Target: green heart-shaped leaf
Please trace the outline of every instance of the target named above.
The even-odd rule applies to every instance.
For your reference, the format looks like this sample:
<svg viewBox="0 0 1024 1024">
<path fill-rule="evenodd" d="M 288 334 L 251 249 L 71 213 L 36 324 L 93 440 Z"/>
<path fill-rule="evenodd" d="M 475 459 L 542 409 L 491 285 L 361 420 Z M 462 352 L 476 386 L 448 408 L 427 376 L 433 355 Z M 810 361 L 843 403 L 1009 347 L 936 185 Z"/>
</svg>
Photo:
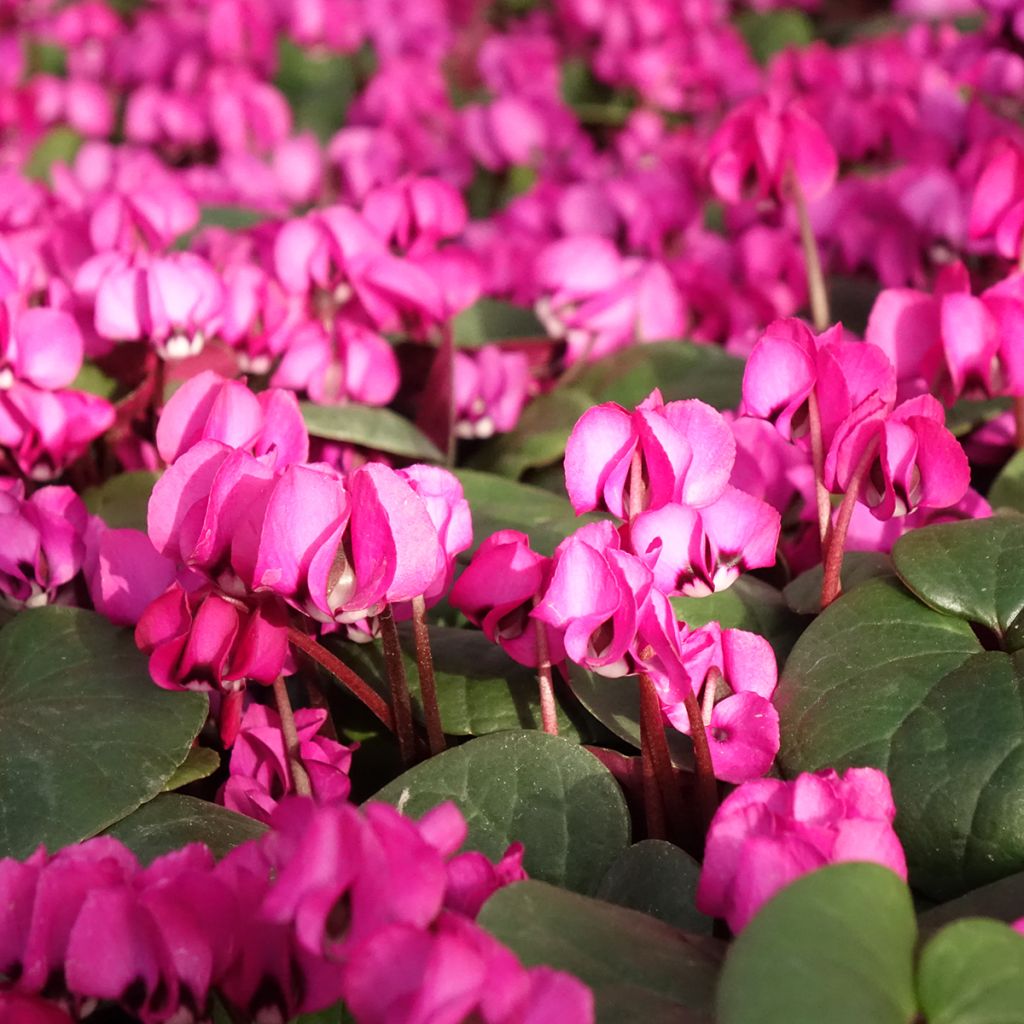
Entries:
<svg viewBox="0 0 1024 1024">
<path fill-rule="evenodd" d="M 1014 1024 L 1024 1018 L 1024 937 L 1006 925 L 995 921 L 977 918 L 960 921 L 946 927 L 927 943 L 921 954 L 918 971 L 918 990 L 921 1009 L 929 1024 Z"/>
<path fill-rule="evenodd" d="M 683 931 L 699 934 L 711 934 L 712 920 L 698 911 L 695 904 L 697 886 L 701 865 L 675 844 L 659 840 L 645 840 L 627 848 L 609 869 L 596 893 L 598 898 L 653 916 Z"/>
<path fill-rule="evenodd" d="M 267 830 L 265 825 L 251 818 L 206 801 L 175 793 L 166 793 L 156 797 L 106 831 L 130 848 L 143 863 L 148 863 L 157 857 L 195 842 L 203 843 L 219 858 L 242 843 L 262 836 Z"/>
<path fill-rule="evenodd" d="M 477 738 L 419 764 L 383 788 L 374 798 L 395 804 L 403 813 L 417 817 L 446 800 L 454 800 L 465 814 L 469 830 L 467 848 L 477 849 L 496 860 L 513 840 L 525 844 L 525 866 L 530 876 L 584 892 L 593 892 L 608 868 L 629 842 L 630 823 L 625 802 L 616 780 L 594 756 L 568 740 L 536 732 L 508 732 Z"/>
<path fill-rule="evenodd" d="M 898 812 L 896 826 L 905 847 L 914 885 L 933 899 L 945 900 L 1024 868 L 1024 655 L 983 650 L 969 623 L 929 608 L 894 580 L 873 580 L 836 601 L 803 633 L 785 667 L 775 699 L 782 723 L 781 765 L 786 775 L 828 767 L 873 766 L 888 772 Z"/>
<path fill-rule="evenodd" d="M 457 347 L 478 347 L 501 340 L 537 338 L 547 341 L 546 333 L 542 324 L 531 309 L 489 297 L 484 297 L 457 315 L 453 322 L 453 338 Z"/>
<path fill-rule="evenodd" d="M 683 341 L 667 341 L 650 344 L 630 346 L 592 364 L 573 381 L 573 386 L 590 394 L 596 403 L 615 402 L 628 409 L 634 408 L 656 388 L 660 389 L 666 402 L 688 398 L 698 398 L 720 409 L 733 409 L 740 403 L 744 361 L 725 353 L 719 346 L 695 344 Z"/>
<path fill-rule="evenodd" d="M 411 459 L 439 462 L 443 460 L 442 452 L 415 425 L 390 409 L 353 403 L 334 406 L 319 405 L 303 401 L 300 406 L 307 429 L 312 436 L 332 441 L 348 443 Z"/>
<path fill-rule="evenodd" d="M 922 930 L 933 931 L 951 922 L 970 917 L 987 917 L 1010 923 L 1024 917 L 1024 872 L 975 889 L 962 896 L 934 907 L 919 915 L 919 924 Z"/>
<path fill-rule="evenodd" d="M 1009 460 L 991 485 L 987 496 L 990 503 L 994 509 L 1007 508 L 1024 513 L 1024 451 L 1017 451 Z"/>
<path fill-rule="evenodd" d="M 585 392 L 577 388 L 567 387 L 556 389 L 533 400 L 525 409 L 515 430 L 497 437 L 481 448 L 469 462 L 472 467 L 491 472 L 518 480 L 527 470 L 540 468 L 562 462 L 568 437 L 579 418 L 594 404 L 593 399 Z"/>
<path fill-rule="evenodd" d="M 478 922 L 516 953 L 526 965 L 546 965 L 571 973 L 592 987 L 598 1024 L 620 1024 L 627 1021 L 643 1021 L 647 1024 L 711 1024 L 715 980 L 721 955 L 720 944 L 709 938 L 689 935 L 643 914 L 536 882 L 528 881 L 501 889 L 484 906 Z"/>
<path fill-rule="evenodd" d="M 919 597 L 934 608 L 966 620 L 984 625 L 995 633 L 1011 651 L 1024 645 L 1024 640 L 1015 624 L 1024 606 L 1024 518 L 1016 516 L 1000 517 L 932 526 L 912 531 L 901 538 L 893 549 L 893 564 L 904 583 Z"/>
<path fill-rule="evenodd" d="M 916 1007 L 913 974 L 913 958 L 916 929 L 910 892 L 896 874 L 875 864 L 850 863 L 830 866 L 804 876 L 782 890 L 762 908 L 732 944 L 721 975 L 717 1003 L 717 1024 L 909 1024 L 914 1019 Z"/>
<path fill-rule="evenodd" d="M 0 802 L 0 856 L 25 857 L 42 842 L 51 850 L 94 835 L 158 794 L 187 754 L 207 715 L 207 697 L 194 693 L 172 693 L 156 687 L 150 680 L 146 658 L 137 650 L 131 632 L 116 628 L 94 612 L 62 607 L 47 607 L 20 613 L 0 631 L 0 777 L 3 781 L 3 798 Z"/>
<path fill-rule="evenodd" d="M 115 476 L 98 486 L 84 490 L 82 497 L 89 512 L 102 518 L 110 528 L 132 528 L 145 532 L 147 527 L 148 503 L 154 486 L 161 474 L 149 471 L 132 471 Z"/>
<path fill-rule="evenodd" d="M 529 534 L 533 550 L 549 555 L 564 538 L 581 526 L 597 518 L 593 516 L 576 517 L 567 498 L 559 497 L 543 489 L 515 482 L 494 474 L 459 468 L 456 472 L 472 510 L 474 527 L 474 550 L 492 533 L 505 529 L 513 529 Z"/>
<path fill-rule="evenodd" d="M 170 792 L 208 777 L 218 770 L 221 762 L 219 754 L 213 749 L 197 745 L 190 749 L 186 758 L 178 767 L 164 786 L 164 792 Z"/>
</svg>

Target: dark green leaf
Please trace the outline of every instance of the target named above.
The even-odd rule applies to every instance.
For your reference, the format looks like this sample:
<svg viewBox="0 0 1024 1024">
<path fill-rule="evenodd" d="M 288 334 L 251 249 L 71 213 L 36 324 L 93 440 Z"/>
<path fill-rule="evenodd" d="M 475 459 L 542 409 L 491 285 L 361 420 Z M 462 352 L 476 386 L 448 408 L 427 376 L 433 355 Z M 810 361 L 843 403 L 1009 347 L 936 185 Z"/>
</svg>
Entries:
<svg viewBox="0 0 1024 1024">
<path fill-rule="evenodd" d="M 146 532 L 148 503 L 154 485 L 161 474 L 149 471 L 131 471 L 111 478 L 101 485 L 86 489 L 81 497 L 90 513 L 100 516 L 110 528 L 132 528 Z"/>
<path fill-rule="evenodd" d="M 568 437 L 579 418 L 593 405 L 593 400 L 584 392 L 574 387 L 557 389 L 537 398 L 526 407 L 515 430 L 496 437 L 477 452 L 469 463 L 474 467 L 514 479 L 518 479 L 529 470 L 562 462 Z"/>
<path fill-rule="evenodd" d="M 683 931 L 699 934 L 711 934 L 712 920 L 698 911 L 695 904 L 696 891 L 701 865 L 675 844 L 659 840 L 645 840 L 628 848 L 609 869 L 595 895 L 599 898 L 652 916 Z"/>
<path fill-rule="evenodd" d="M 511 481 L 503 477 L 470 469 L 457 469 L 456 474 L 463 486 L 466 498 L 472 509 L 474 528 L 474 550 L 491 534 L 503 529 L 519 530 L 529 535 L 533 549 L 544 554 L 551 554 L 558 543 L 585 523 L 594 521 L 595 516 L 576 517 L 567 498 L 560 498 L 543 489 Z"/>
<path fill-rule="evenodd" d="M 914 1019 L 916 1007 L 913 977 L 913 957 L 916 929 L 909 890 L 893 872 L 875 864 L 847 863 L 827 867 L 799 878 L 764 905 L 731 946 L 721 976 L 717 1004 L 719 1024 L 908 1024 Z"/>
<path fill-rule="evenodd" d="M 995 418 L 1012 407 L 1012 398 L 995 398 L 982 400 L 960 399 L 946 412 L 946 426 L 956 437 L 962 437 L 978 426 Z"/>
<path fill-rule="evenodd" d="M 87 392 L 112 401 L 120 386 L 118 381 L 108 376 L 94 364 L 86 362 L 70 386 L 73 390 Z"/>
<path fill-rule="evenodd" d="M 725 628 L 739 629 L 763 635 L 772 645 L 780 665 L 784 662 L 803 628 L 803 624 L 788 606 L 783 594 L 768 584 L 752 576 L 742 576 L 727 589 L 701 598 L 673 598 L 672 603 L 679 617 L 693 628 L 713 621 Z"/>
<path fill-rule="evenodd" d="M 721 955 L 719 943 L 705 937 L 690 936 L 644 914 L 561 890 L 538 882 L 528 881 L 499 890 L 484 907 L 478 921 L 518 955 L 527 966 L 546 965 L 571 973 L 592 988 L 598 1024 L 621 1024 L 626 1021 L 643 1021 L 647 1024 L 711 1024 L 715 979 Z"/>
<path fill-rule="evenodd" d="M 919 924 L 922 930 L 932 931 L 954 921 L 970 917 L 988 917 L 1011 923 L 1024 917 L 1024 872 L 975 889 L 958 898 L 938 905 L 919 915 Z"/>
<path fill-rule="evenodd" d="M 1024 937 L 1002 923 L 978 918 L 965 920 L 949 925 L 929 941 L 922 951 L 918 971 L 918 990 L 921 1008 L 929 1024 L 1018 1024 L 1024 1017 Z"/>
<path fill-rule="evenodd" d="M 574 664 L 569 664 L 569 683 L 573 692 L 587 711 L 606 727 L 611 733 L 635 747 L 640 749 L 640 706 L 638 680 L 635 676 L 611 678 L 592 673 Z M 693 768 L 694 763 L 692 743 L 689 737 L 666 725 L 666 736 L 673 763 L 681 768 Z"/>
<path fill-rule="evenodd" d="M 239 844 L 261 837 L 266 831 L 266 826 L 259 822 L 215 804 L 192 797 L 174 793 L 166 793 L 145 804 L 106 831 L 130 848 L 143 863 L 148 863 L 157 857 L 195 842 L 204 843 L 219 859 Z"/>
<path fill-rule="evenodd" d="M 687 398 L 699 398 L 720 409 L 734 409 L 740 402 L 744 362 L 727 354 L 718 346 L 696 344 L 683 341 L 668 341 L 629 347 L 595 363 L 577 376 L 574 386 L 592 395 L 597 403 L 613 401 L 631 410 L 656 388 L 660 388 L 665 402 Z"/>
<path fill-rule="evenodd" d="M 467 848 L 480 850 L 493 859 L 498 859 L 513 840 L 525 844 L 525 866 L 530 876 L 584 892 L 594 891 L 607 869 L 629 842 L 629 819 L 623 795 L 613 777 L 595 757 L 569 740 L 536 732 L 507 732 L 477 738 L 419 764 L 382 789 L 375 798 L 395 804 L 405 813 L 416 818 L 445 800 L 454 800 L 465 814 L 469 830 Z"/>
<path fill-rule="evenodd" d="M 220 766 L 220 755 L 209 747 L 193 746 L 189 751 L 187 756 L 164 786 L 164 792 L 170 792 L 183 787 L 193 782 L 210 777 Z"/>
<path fill-rule="evenodd" d="M 549 342 L 543 326 L 532 310 L 501 300 L 485 297 L 456 316 L 453 322 L 453 338 L 457 347 L 476 347 L 502 340 L 537 338 Z"/>
<path fill-rule="evenodd" d="M 774 55 L 789 47 L 805 47 L 815 39 L 814 25 L 804 12 L 792 8 L 765 12 L 746 11 L 737 17 L 736 24 L 757 61 L 762 64 L 767 64 Z"/>
<path fill-rule="evenodd" d="M 988 491 L 988 500 L 995 509 L 1007 508 L 1024 513 L 1024 450 L 1015 452 L 1000 472 Z"/>
<path fill-rule="evenodd" d="M 498 646 L 477 630 L 430 626 L 429 630 L 442 723 L 445 733 L 454 736 L 476 736 L 507 730 L 542 728 L 536 672 L 516 663 Z M 325 643 L 384 696 L 390 691 L 380 643 L 360 644 L 335 641 L 328 638 Z M 399 629 L 415 715 L 423 721 L 414 644 L 411 629 L 403 627 Z M 558 708 L 559 734 L 578 739 L 578 734 L 563 710 Z"/>
<path fill-rule="evenodd" d="M 321 141 L 325 143 L 344 125 L 347 107 L 360 88 L 360 80 L 370 69 L 367 54 L 340 55 L 303 49 L 282 35 L 279 39 L 278 53 L 279 63 L 275 83 L 289 101 L 296 129 L 313 131 Z"/>
<path fill-rule="evenodd" d="M 72 162 L 84 139 L 73 129 L 66 126 L 57 126 L 48 131 L 39 142 L 29 157 L 24 170 L 25 175 L 31 179 L 50 181 L 52 165 L 57 162 L 68 163 Z"/>
<path fill-rule="evenodd" d="M 0 774 L 4 791 L 0 806 L 0 856 L 25 857 L 42 842 L 52 850 L 96 834 L 157 795 L 184 759 L 207 714 L 207 699 L 202 694 L 166 692 L 151 683 L 145 656 L 137 650 L 131 632 L 117 628 L 95 613 L 73 608 L 47 607 L 20 613 L 0 631 Z"/>
<path fill-rule="evenodd" d="M 1024 646 L 1017 620 L 1024 606 L 1024 518 L 1015 515 L 938 525 L 911 531 L 900 538 L 893 550 L 893 563 L 902 580 L 916 595 L 933 608 L 985 626 L 993 631 L 1011 651 Z"/>
<path fill-rule="evenodd" d="M 334 441 L 351 443 L 375 450 L 412 459 L 437 462 L 442 460 L 441 451 L 413 424 L 390 409 L 351 403 L 337 406 L 325 406 L 303 401 L 301 409 L 307 428 L 312 436 Z"/>
<path fill-rule="evenodd" d="M 894 571 L 889 556 L 883 553 L 850 551 L 844 554 L 841 575 L 841 582 L 844 593 L 848 593 L 861 583 L 871 579 L 893 575 Z M 783 591 L 783 598 L 794 613 L 802 615 L 817 615 L 820 610 L 821 593 L 823 580 L 823 569 L 820 564 L 801 574 L 789 583 Z"/>
<path fill-rule="evenodd" d="M 898 812 L 896 827 L 905 846 L 914 886 L 934 900 L 950 899 L 970 889 L 1024 869 L 1024 655 L 983 650 L 969 623 L 926 607 L 895 580 L 868 581 L 833 604 L 804 633 L 787 661 L 775 699 L 783 727 L 780 762 L 787 775 L 827 767 L 874 766 L 888 772 Z"/>
</svg>

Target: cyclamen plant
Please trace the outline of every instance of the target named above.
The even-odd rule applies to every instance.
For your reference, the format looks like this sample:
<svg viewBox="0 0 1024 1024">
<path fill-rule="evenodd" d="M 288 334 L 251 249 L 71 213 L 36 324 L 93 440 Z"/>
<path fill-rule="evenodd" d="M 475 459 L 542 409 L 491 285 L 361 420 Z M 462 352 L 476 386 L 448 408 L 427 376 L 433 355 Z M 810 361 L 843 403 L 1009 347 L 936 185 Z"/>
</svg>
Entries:
<svg viewBox="0 0 1024 1024">
<path fill-rule="evenodd" d="M 0 2 L 0 993 L 0 1024 L 312 1024 L 562 1024 L 659 1019 L 744 1024 L 818 1024 L 829 1015 L 888 1024 L 1024 1020 L 1024 811 L 1021 807 L 1024 407 L 1024 5 L 1016 0 L 866 0 L 856 5 L 749 1 L 215 0 Z"/>
</svg>

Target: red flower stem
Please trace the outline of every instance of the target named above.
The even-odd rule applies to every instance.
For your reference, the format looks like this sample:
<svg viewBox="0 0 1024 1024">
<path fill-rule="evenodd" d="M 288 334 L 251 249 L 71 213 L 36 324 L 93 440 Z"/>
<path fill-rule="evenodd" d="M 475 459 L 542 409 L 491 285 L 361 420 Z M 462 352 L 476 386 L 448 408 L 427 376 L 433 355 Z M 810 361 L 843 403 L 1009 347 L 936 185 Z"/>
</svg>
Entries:
<svg viewBox="0 0 1024 1024">
<path fill-rule="evenodd" d="M 289 643 L 315 661 L 335 678 L 390 730 L 394 731 L 393 717 L 387 704 L 372 687 L 336 656 L 311 637 L 295 627 L 289 627 L 288 634 Z"/>
<path fill-rule="evenodd" d="M 812 320 L 815 330 L 819 333 L 827 329 L 831 323 L 828 295 L 818 247 L 809 216 L 805 198 L 796 175 L 792 170 L 789 176 L 790 190 L 798 220 L 801 241 L 805 262 L 807 284 Z"/>
<path fill-rule="evenodd" d="M 640 722 L 641 740 L 641 761 L 642 785 L 647 834 L 648 839 L 667 839 L 667 832 L 662 792 L 657 775 L 653 748 L 656 742 L 655 735 L 660 733 L 664 740 L 664 728 L 661 721 L 660 707 L 656 708 L 657 717 L 652 716 L 647 695 L 649 691 L 657 705 L 657 696 L 653 692 L 653 687 L 648 676 L 641 672 L 639 679 L 641 706 Z"/>
<path fill-rule="evenodd" d="M 317 682 L 307 678 L 305 682 L 305 689 L 310 705 L 315 708 L 326 712 L 327 716 L 319 731 L 321 735 L 334 741 L 338 741 L 338 734 L 334 723 L 329 704 L 323 692 Z"/>
<path fill-rule="evenodd" d="M 284 677 L 279 675 L 273 685 L 274 696 L 281 723 L 281 727 L 292 789 L 296 793 L 301 796 L 312 796 L 312 791 L 310 781 L 301 760 L 298 735 Z"/>
<path fill-rule="evenodd" d="M 642 454 L 638 443 L 633 453 L 630 466 L 629 489 L 629 496 L 627 512 L 628 519 L 630 523 L 643 511 L 646 495 L 646 489 L 643 479 L 643 471 Z"/>
<path fill-rule="evenodd" d="M 657 788 L 667 836 L 678 839 L 681 835 L 686 813 L 682 790 L 677 782 L 665 733 L 665 728 L 660 702 L 649 674 L 641 672 L 639 678 L 641 709 L 641 739 L 642 757 L 649 760 Z"/>
<path fill-rule="evenodd" d="M 815 486 L 819 533 L 823 558 L 827 545 L 831 524 L 831 503 L 829 493 L 824 484 L 824 452 L 820 410 L 815 392 L 812 390 L 808 397 L 808 422 L 813 466 L 815 477 Z"/>
<path fill-rule="evenodd" d="M 1013 405 L 1016 435 L 1015 433 L 1016 447 L 1019 450 L 1024 450 L 1024 396 L 1014 396 L 1013 401 Z"/>
<path fill-rule="evenodd" d="M 706 836 L 718 805 L 718 789 L 701 709 L 696 696 L 691 687 L 686 687 L 685 706 L 689 722 L 693 744 L 695 761 L 698 805 L 702 824 L 702 834 Z M 705 678 L 704 686 L 715 686 L 717 680 Z M 708 673 L 718 671 L 713 668 Z"/>
<path fill-rule="evenodd" d="M 416 750 L 414 724 L 410 697 L 400 642 L 391 607 L 387 603 L 379 616 L 384 657 L 391 693 L 391 707 L 401 761 L 406 768 L 410 767 L 416 762 Z"/>
<path fill-rule="evenodd" d="M 412 619 L 415 642 L 418 674 L 430 755 L 433 756 L 446 750 L 446 745 L 439 707 L 431 646 L 426 618 L 426 607 L 423 595 L 412 598 Z"/>
<path fill-rule="evenodd" d="M 841 594 L 841 571 L 846 537 L 861 486 L 877 453 L 880 443 L 880 438 L 876 438 L 869 443 L 861 457 L 847 486 L 829 541 L 824 564 L 821 603 L 822 611 Z"/>
<path fill-rule="evenodd" d="M 537 673 L 542 723 L 542 729 L 546 734 L 558 736 L 557 712 L 553 684 L 553 678 L 546 624 L 535 618 L 536 630 L 535 629 L 538 667 Z"/>
</svg>

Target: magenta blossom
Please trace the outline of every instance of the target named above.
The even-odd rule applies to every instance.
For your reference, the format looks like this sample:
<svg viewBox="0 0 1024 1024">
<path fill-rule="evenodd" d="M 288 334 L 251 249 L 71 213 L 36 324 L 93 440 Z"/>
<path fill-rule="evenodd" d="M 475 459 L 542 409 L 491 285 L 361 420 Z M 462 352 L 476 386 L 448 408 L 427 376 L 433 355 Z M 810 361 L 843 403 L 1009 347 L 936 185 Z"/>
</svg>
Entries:
<svg viewBox="0 0 1024 1024">
<path fill-rule="evenodd" d="M 795 183 L 807 199 L 816 199 L 829 191 L 836 177 L 838 161 L 831 142 L 819 123 L 796 101 L 785 102 L 776 96 L 761 96 L 743 103 L 727 115 L 710 141 L 708 156 L 708 173 L 713 190 L 724 201 L 738 204 L 744 196 L 747 181 L 753 177 L 755 197 L 787 199 Z"/>
<path fill-rule="evenodd" d="M 4 537 L 0 549 L 0 602 L 10 608 L 35 607 L 58 601 L 64 589 L 78 574 L 85 558 L 85 534 L 88 516 L 84 505 L 71 488 L 58 486 L 44 487 L 24 499 L 22 484 L 13 481 L 0 487 L 0 536 Z"/>
<path fill-rule="evenodd" d="M 268 823 L 274 809 L 284 796 L 294 791 L 279 715 L 270 708 L 254 703 L 244 713 L 231 755 L 230 776 L 219 794 L 219 802 L 230 809 Z M 298 756 L 309 779 L 313 797 L 320 803 L 346 800 L 350 787 L 348 773 L 353 749 L 317 734 L 327 718 L 327 710 L 301 708 L 294 713 L 299 744 Z"/>
<path fill-rule="evenodd" d="M 686 318 L 682 297 L 667 269 L 661 263 L 633 258 L 622 258 L 613 244 L 606 239 L 593 236 L 575 236 L 553 243 L 538 255 L 535 270 L 541 297 L 537 303 L 537 313 L 552 337 L 567 341 L 567 361 L 596 358 L 633 343 L 678 338 L 685 330 Z"/>
<path fill-rule="evenodd" d="M 111 529 L 97 516 L 90 519 L 85 536 L 84 574 L 94 608 L 117 625 L 135 625 L 151 602 L 158 598 L 175 579 L 175 562 L 157 553 L 147 535 L 142 531 L 131 529 Z"/>
<path fill-rule="evenodd" d="M 486 345 L 474 351 L 457 350 L 454 359 L 454 399 L 456 410 L 456 433 L 461 438 L 485 438 L 514 429 L 530 394 L 532 382 L 528 358 L 524 353 L 504 350 L 494 345 Z"/>
<path fill-rule="evenodd" d="M 728 424 L 719 412 L 697 399 L 665 403 L 657 389 L 631 413 L 614 403 L 599 404 L 585 413 L 575 425 L 567 443 L 565 461 L 566 487 L 577 515 L 601 508 L 624 520 L 644 510 L 659 508 L 671 502 L 681 502 L 698 509 L 719 499 L 725 491 L 735 458 L 735 442 Z M 636 482 L 630 472 L 636 451 L 641 461 L 640 479 Z"/>
<path fill-rule="evenodd" d="M 136 626 L 135 637 L 138 647 L 149 656 L 150 675 L 156 684 L 166 689 L 187 689 L 229 693 L 243 689 L 248 680 L 270 686 L 282 674 L 293 671 L 287 638 L 287 621 L 283 609 L 272 600 L 262 602 L 254 608 L 218 593 L 207 587 L 190 592 L 176 581 L 144 611 Z"/>
<path fill-rule="evenodd" d="M 763 779 L 746 783 L 724 800 L 711 825 L 697 895 L 698 909 L 711 916 L 724 918 L 733 932 L 740 932 L 774 893 L 805 873 L 828 864 L 850 861 L 871 861 L 890 868 L 906 881 L 907 871 L 905 856 L 892 824 L 896 812 L 886 775 L 872 768 L 851 768 L 842 776 L 832 770 L 798 776 L 794 781 Z"/>
<path fill-rule="evenodd" d="M 640 611 L 650 590 L 652 579 L 650 571 L 639 558 L 622 550 L 617 532 L 610 522 L 604 521 L 583 526 L 560 544 L 555 552 L 550 580 L 531 614 L 562 636 L 567 657 L 598 674 L 615 677 L 632 672 L 632 662 L 627 657 L 635 639 Z"/>
<path fill-rule="evenodd" d="M 113 267 L 101 278 L 96 294 L 96 329 L 100 336 L 116 341 L 149 340 L 164 359 L 177 359 L 198 354 L 218 328 L 225 299 L 224 288 L 219 276 L 206 261 L 194 253 L 182 252 L 154 259 L 149 265 L 135 266 L 128 264 Z"/>
<path fill-rule="evenodd" d="M 517 663 L 536 668 L 540 663 L 538 651 L 538 629 L 545 628 L 531 613 L 535 603 L 544 593 L 552 578 L 552 559 L 531 550 L 528 536 L 517 531 L 503 529 L 485 540 L 452 588 L 449 597 L 451 605 L 480 627 L 490 640 L 499 644 Z M 564 659 L 565 653 L 560 632 L 547 626 L 546 630 L 550 662 L 557 663 Z"/>
<path fill-rule="evenodd" d="M 171 464 L 200 441 L 213 440 L 233 448 L 244 449 L 257 457 L 273 452 L 278 467 L 308 459 L 309 438 L 294 395 L 281 389 L 272 389 L 255 394 L 242 382 L 227 380 L 209 369 L 186 381 L 165 405 L 156 430 L 157 449 L 166 463 Z"/>
</svg>

